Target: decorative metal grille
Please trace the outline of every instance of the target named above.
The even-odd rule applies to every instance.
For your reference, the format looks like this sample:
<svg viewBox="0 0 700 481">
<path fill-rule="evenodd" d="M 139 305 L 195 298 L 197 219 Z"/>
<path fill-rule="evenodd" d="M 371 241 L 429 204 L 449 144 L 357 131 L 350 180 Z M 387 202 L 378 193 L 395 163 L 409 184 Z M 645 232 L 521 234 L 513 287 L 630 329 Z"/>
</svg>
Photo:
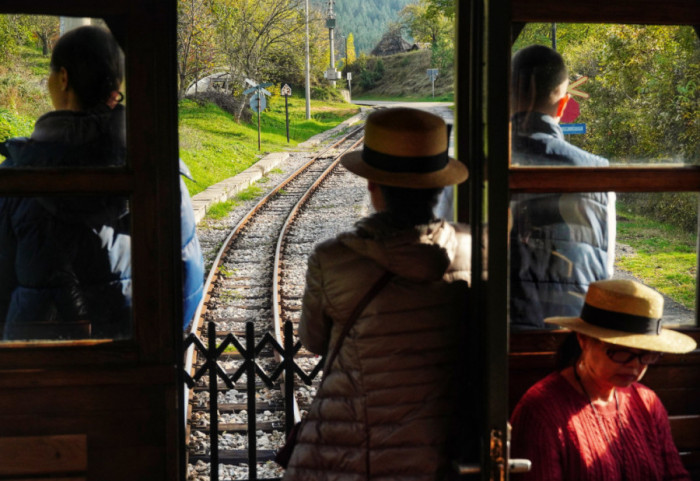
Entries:
<svg viewBox="0 0 700 481">
<path fill-rule="evenodd" d="M 259 342 L 255 343 L 254 323 L 250 321 L 246 323 L 245 345 L 230 333 L 217 345 L 216 327 L 214 321 L 207 324 L 207 345 L 195 334 L 188 335 L 183 343 L 185 353 L 192 345 L 198 352 L 198 356 L 205 361 L 193 375 L 184 371 L 185 384 L 191 389 L 208 374 L 208 384 L 210 427 L 210 480 L 215 481 L 219 480 L 219 431 L 218 406 L 219 379 L 229 389 L 234 389 L 236 383 L 246 374 L 246 387 L 248 418 L 247 432 L 248 438 L 248 467 L 249 481 L 258 480 L 257 473 L 258 454 L 256 433 L 257 429 L 256 414 L 256 380 L 258 379 L 270 389 L 275 389 L 275 383 L 284 373 L 285 425 L 285 434 L 289 433 L 294 423 L 294 386 L 295 374 L 307 385 L 311 385 L 325 363 L 323 358 L 308 375 L 296 364 L 294 357 L 302 347 L 300 342 L 294 342 L 292 322 L 286 322 L 284 326 L 284 347 L 280 345 L 269 332 L 265 333 Z M 218 363 L 226 348 L 232 345 L 239 352 L 243 360 L 242 364 L 231 375 Z M 281 361 L 269 375 L 255 360 L 267 346 L 281 355 Z"/>
</svg>

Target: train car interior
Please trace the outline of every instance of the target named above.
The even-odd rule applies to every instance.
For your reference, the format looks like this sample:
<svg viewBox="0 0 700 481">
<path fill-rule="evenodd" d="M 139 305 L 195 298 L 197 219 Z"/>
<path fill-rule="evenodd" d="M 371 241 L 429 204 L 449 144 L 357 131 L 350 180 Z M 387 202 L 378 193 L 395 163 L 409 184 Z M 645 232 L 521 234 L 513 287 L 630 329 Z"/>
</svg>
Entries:
<svg viewBox="0 0 700 481">
<path fill-rule="evenodd" d="M 0 480 L 162 480 L 187 480 L 183 359 L 178 122 L 176 52 L 177 1 L 173 0 L 31 0 L 2 0 L 0 14 L 54 15 L 69 18 L 91 18 L 109 28 L 123 50 L 125 58 L 126 155 L 122 165 L 25 168 L 0 168 L 0 197 L 48 199 L 63 207 L 88 198 L 129 207 L 123 226 L 129 237 L 133 302 L 118 328 L 104 331 L 81 320 L 56 326 L 37 319 L 15 338 L 0 340 Z M 665 195 L 682 194 L 697 216 L 700 203 L 700 151 L 683 151 L 683 140 L 666 131 L 644 153 L 610 159 L 609 167 L 536 167 L 519 164 L 511 152 L 510 66 L 513 53 L 558 25 L 561 41 L 566 42 L 566 29 L 589 29 L 594 36 L 611 27 L 633 38 L 635 26 L 644 25 L 676 29 L 687 39 L 700 37 L 700 3 L 696 0 L 636 0 L 591 0 L 575 3 L 556 0 L 455 0 L 455 151 L 469 169 L 469 180 L 458 187 L 456 219 L 471 225 L 473 239 L 472 273 L 472 296 L 468 314 L 479 321 L 463 363 L 476 381 L 471 415 L 461 428 L 463 445 L 453 467 L 461 479 L 516 480 L 527 460 L 510 460 L 508 420 L 516 403 L 529 387 L 555 369 L 556 349 L 567 333 L 560 329 L 512 329 L 509 320 L 511 199 L 526 194 L 615 193 L 619 202 L 650 209 Z M 700 479 L 700 349 L 685 355 L 666 355 L 644 378 L 668 409 L 673 437 L 692 479 Z M 700 343 L 698 265 L 691 272 L 695 309 L 681 309 L 671 323 Z M 637 117 L 620 119 L 611 104 L 611 118 L 598 120 L 597 128 L 629 128 L 630 122 L 650 122 L 655 117 L 640 110 Z M 696 78 L 686 77 L 675 95 L 700 96 Z M 579 55 L 580 66 L 591 53 L 582 50 Z M 588 96 L 587 86 L 581 81 L 575 85 Z M 601 135 L 596 146 L 605 148 L 605 138 Z M 660 130 L 658 126 L 645 126 L 646 131 Z M 681 147 L 669 154 L 668 145 Z M 652 232 L 650 241 L 662 241 Z"/>
</svg>

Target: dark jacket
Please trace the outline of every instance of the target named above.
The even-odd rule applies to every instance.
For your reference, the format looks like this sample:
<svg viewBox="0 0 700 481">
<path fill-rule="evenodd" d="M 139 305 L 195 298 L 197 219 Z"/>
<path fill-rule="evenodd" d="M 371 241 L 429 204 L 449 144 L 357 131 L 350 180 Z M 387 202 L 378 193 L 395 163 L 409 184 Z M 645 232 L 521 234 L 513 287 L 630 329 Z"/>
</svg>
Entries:
<svg viewBox="0 0 700 481">
<path fill-rule="evenodd" d="M 130 217 L 126 198 L 118 196 L 54 196 L 30 198 L 0 198 L 0 324 L 5 322 L 4 339 L 56 338 L 57 325 L 64 327 L 76 321 L 88 321 L 91 329 L 89 337 L 122 338 L 131 335 L 131 298 Z M 23 167 L 107 167 L 124 165 L 126 155 L 124 108 L 119 104 L 113 111 L 104 106 L 89 112 L 54 111 L 43 116 L 37 121 L 31 138 L 12 139 L 0 145 L 0 153 L 6 157 L 1 168 Z M 181 179 L 181 190 L 184 326 L 189 323 L 202 295 L 203 283 L 203 262 L 189 196 Z M 190 176 L 187 167 L 180 161 L 180 173 Z M 64 337 L 85 337 L 84 333 L 68 333 Z"/>
<path fill-rule="evenodd" d="M 514 194 L 511 198 L 513 225 L 510 236 L 511 252 L 510 318 L 513 328 L 545 328 L 543 318 L 553 316 L 577 316 L 580 312 L 589 283 L 612 275 L 611 251 L 614 247 L 614 194 L 600 193 L 572 193 Z M 524 166 L 562 166 L 593 167 L 608 166 L 608 160 L 589 153 L 565 141 L 559 124 L 549 116 L 538 113 L 519 113 L 512 118 L 512 163 Z"/>
<path fill-rule="evenodd" d="M 0 323 L 4 323 L 4 339 L 54 338 L 56 325 L 87 320 L 90 324 L 92 337 L 125 337 L 131 332 L 131 277 L 129 219 L 126 198 L 117 196 L 48 196 L 44 197 L 16 197 L 0 198 Z M 20 168 L 103 167 L 123 165 L 125 160 L 124 123 L 124 108 L 118 105 L 113 111 L 105 107 L 88 112 L 54 111 L 43 116 L 37 121 L 31 138 L 11 139 L 0 146 L 0 153 L 6 157 L 2 168 Z"/>
<path fill-rule="evenodd" d="M 449 469 L 448 442 L 458 411 L 453 392 L 456 360 L 461 356 L 459 342 L 467 299 L 470 276 L 471 237 L 467 227 L 442 221 L 408 230 L 393 228 L 385 214 L 376 214 L 359 222 L 355 231 L 345 233 L 318 245 L 309 259 L 299 334 L 302 343 L 312 352 L 322 354 L 335 344 L 347 318 L 370 286 L 388 270 L 397 275 L 366 307 L 344 341 L 330 373 L 316 394 L 285 475 L 284 480 L 441 480 Z"/>
</svg>

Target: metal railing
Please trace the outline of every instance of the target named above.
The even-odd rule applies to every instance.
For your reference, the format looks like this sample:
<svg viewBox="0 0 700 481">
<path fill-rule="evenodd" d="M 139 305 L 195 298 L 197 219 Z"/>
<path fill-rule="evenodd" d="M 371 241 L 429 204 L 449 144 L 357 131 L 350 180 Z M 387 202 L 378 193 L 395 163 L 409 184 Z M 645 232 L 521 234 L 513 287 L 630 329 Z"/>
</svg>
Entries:
<svg viewBox="0 0 700 481">
<path fill-rule="evenodd" d="M 229 389 L 234 389 L 237 382 L 246 374 L 246 385 L 248 420 L 247 424 L 248 446 L 248 479 L 254 481 L 259 479 L 257 473 L 258 452 L 257 448 L 256 391 L 256 380 L 260 380 L 267 388 L 274 389 L 276 381 L 284 374 L 285 424 L 285 434 L 289 433 L 295 422 L 294 411 L 294 382 L 295 374 L 307 385 L 311 385 L 325 363 L 322 358 L 309 375 L 295 363 L 294 358 L 301 348 L 301 342 L 294 342 L 292 322 L 287 321 L 284 325 L 284 346 L 280 345 L 269 332 L 265 333 L 256 345 L 254 323 L 250 320 L 246 325 L 245 342 L 243 343 L 231 333 L 227 335 L 217 343 L 216 324 L 210 321 L 207 326 L 207 345 L 196 334 L 191 333 L 185 338 L 184 345 L 185 353 L 191 346 L 197 351 L 199 358 L 204 361 L 194 374 L 184 371 L 185 382 L 191 390 L 204 376 L 208 376 L 209 411 L 210 421 L 209 439 L 210 445 L 210 480 L 215 481 L 219 480 L 219 434 L 218 405 L 219 380 Z M 218 364 L 222 355 L 229 346 L 233 346 L 244 360 L 234 373 L 228 373 Z M 260 354 L 265 348 L 270 348 L 281 355 L 281 361 L 269 375 L 257 362 Z M 267 478 L 271 480 L 280 478 Z"/>
</svg>

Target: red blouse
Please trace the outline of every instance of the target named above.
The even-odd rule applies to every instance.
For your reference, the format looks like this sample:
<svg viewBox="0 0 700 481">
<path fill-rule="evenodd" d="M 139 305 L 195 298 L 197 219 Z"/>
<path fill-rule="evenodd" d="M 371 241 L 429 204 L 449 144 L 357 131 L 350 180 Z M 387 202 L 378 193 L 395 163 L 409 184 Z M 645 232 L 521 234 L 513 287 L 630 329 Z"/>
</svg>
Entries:
<svg viewBox="0 0 700 481">
<path fill-rule="evenodd" d="M 529 473 L 511 478 L 518 481 L 565 481 L 615 481 L 690 480 L 690 476 L 683 466 L 672 438 L 667 412 L 654 392 L 638 382 L 629 387 L 617 389 L 619 404 L 619 421 L 615 401 L 603 407 L 597 406 L 598 418 L 587 397 L 577 391 L 559 372 L 551 374 L 530 388 L 517 405 L 511 417 L 512 439 L 511 457 L 532 460 L 532 469 Z M 603 428 L 607 433 L 608 445 Z"/>
</svg>

